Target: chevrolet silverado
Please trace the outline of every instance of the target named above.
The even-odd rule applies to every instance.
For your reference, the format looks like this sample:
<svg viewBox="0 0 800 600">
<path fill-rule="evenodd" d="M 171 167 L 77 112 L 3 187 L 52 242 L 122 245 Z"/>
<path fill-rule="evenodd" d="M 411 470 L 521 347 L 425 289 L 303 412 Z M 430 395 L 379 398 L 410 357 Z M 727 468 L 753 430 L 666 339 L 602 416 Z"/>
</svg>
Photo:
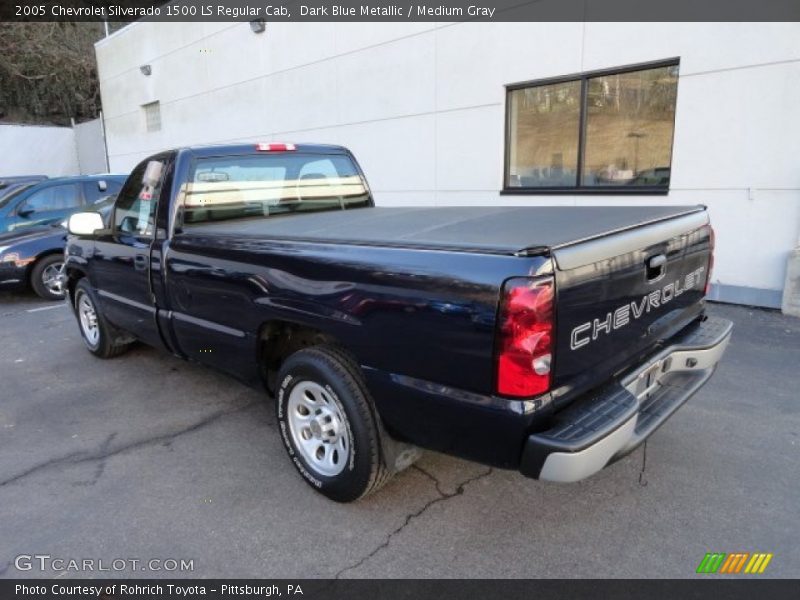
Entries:
<svg viewBox="0 0 800 600">
<path fill-rule="evenodd" d="M 704 206 L 582 207 L 376 207 L 365 177 L 350 151 L 337 146 L 261 143 L 246 145 L 184 148 L 153 155 L 135 168 L 118 196 L 108 225 L 96 212 L 71 216 L 62 278 L 87 349 L 100 358 L 113 358 L 137 340 L 228 373 L 245 382 L 265 386 L 274 400 L 281 438 L 296 469 L 311 486 L 335 501 L 353 501 L 375 490 L 427 448 L 510 469 L 537 479 L 571 483 L 589 476 L 634 450 L 710 378 L 731 336 L 731 322 L 705 315 L 705 297 L 712 270 L 714 238 Z"/>
</svg>

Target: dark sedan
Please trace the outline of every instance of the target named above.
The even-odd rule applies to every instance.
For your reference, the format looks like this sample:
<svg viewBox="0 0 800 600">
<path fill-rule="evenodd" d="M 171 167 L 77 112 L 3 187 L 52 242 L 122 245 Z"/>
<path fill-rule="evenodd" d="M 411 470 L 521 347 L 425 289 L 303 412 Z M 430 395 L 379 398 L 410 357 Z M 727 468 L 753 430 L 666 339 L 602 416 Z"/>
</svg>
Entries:
<svg viewBox="0 0 800 600">
<path fill-rule="evenodd" d="M 28 227 L 18 231 L 9 233 L 0 233 L 0 289 L 30 286 L 41 297 L 48 300 L 61 300 L 64 296 L 60 275 L 60 271 L 63 264 L 63 253 L 67 233 L 64 221 L 47 225 Z M 105 219 L 111 210 L 115 196 L 109 196 L 94 204 L 91 208 L 102 214 Z"/>
</svg>

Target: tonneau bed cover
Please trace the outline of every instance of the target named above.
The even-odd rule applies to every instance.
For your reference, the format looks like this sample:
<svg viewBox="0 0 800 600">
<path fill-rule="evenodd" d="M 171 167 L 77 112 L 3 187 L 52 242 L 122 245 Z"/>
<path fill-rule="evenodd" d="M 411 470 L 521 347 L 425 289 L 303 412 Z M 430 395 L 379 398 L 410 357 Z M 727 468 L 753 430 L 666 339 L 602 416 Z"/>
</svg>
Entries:
<svg viewBox="0 0 800 600">
<path fill-rule="evenodd" d="M 271 217 L 191 225 L 191 232 L 195 234 L 265 236 L 275 239 L 417 247 L 512 254 L 531 249 L 554 249 L 704 210 L 703 206 L 571 207 L 556 206 L 530 207 L 375 207 L 315 213 L 297 213 Z"/>
</svg>

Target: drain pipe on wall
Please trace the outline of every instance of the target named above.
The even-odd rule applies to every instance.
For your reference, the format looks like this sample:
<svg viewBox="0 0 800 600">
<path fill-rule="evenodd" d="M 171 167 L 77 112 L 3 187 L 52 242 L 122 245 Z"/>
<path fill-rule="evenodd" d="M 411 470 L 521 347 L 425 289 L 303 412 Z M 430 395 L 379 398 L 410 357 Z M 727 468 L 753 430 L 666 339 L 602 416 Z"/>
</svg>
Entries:
<svg viewBox="0 0 800 600">
<path fill-rule="evenodd" d="M 70 117 L 70 121 L 71 125 L 74 150 L 77 167 L 77 174 L 84 174 L 82 168 L 80 157 L 80 152 L 79 152 L 77 136 L 75 130 L 76 122 L 74 117 Z"/>
<path fill-rule="evenodd" d="M 104 115 L 104 113 L 101 109 L 99 112 L 99 116 L 103 141 L 106 167 L 106 172 L 110 174 L 110 164 L 108 152 L 106 133 L 106 129 Z"/>
</svg>

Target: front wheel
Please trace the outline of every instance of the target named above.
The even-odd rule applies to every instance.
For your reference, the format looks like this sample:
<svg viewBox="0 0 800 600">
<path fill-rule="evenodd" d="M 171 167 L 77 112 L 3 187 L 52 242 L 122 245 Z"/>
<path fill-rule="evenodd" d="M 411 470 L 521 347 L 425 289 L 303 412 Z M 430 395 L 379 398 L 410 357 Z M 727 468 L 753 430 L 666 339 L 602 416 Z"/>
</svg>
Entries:
<svg viewBox="0 0 800 600">
<path fill-rule="evenodd" d="M 276 408 L 281 437 L 292 462 L 309 485 L 330 499 L 340 502 L 354 501 L 379 489 L 391 476 L 383 455 L 380 427 L 374 407 L 357 364 L 343 351 L 327 346 L 317 346 L 297 351 L 285 361 L 279 372 Z"/>
<path fill-rule="evenodd" d="M 105 319 L 99 309 L 95 294 L 86 279 L 81 279 L 75 287 L 74 300 L 74 307 L 80 331 L 85 344 L 91 353 L 100 358 L 111 358 L 120 354 L 126 350 L 128 345 L 119 334 Z"/>
<path fill-rule="evenodd" d="M 64 263 L 62 254 L 53 254 L 37 260 L 31 271 L 30 281 L 33 289 L 37 295 L 46 300 L 64 300 L 64 295 L 63 282 L 61 276 L 61 270 Z"/>
</svg>

